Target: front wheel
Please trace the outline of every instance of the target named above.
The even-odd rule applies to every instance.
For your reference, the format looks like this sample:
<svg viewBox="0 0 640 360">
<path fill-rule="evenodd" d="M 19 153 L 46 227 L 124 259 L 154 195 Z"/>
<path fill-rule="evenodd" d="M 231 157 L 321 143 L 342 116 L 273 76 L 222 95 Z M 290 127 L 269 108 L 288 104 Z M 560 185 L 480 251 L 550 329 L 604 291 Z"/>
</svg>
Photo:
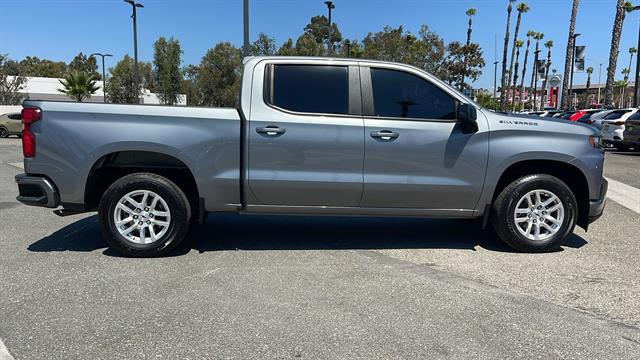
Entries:
<svg viewBox="0 0 640 360">
<path fill-rule="evenodd" d="M 121 178 L 111 185 L 102 196 L 99 206 L 98 214 L 101 226 L 102 235 L 112 248 L 125 255 L 139 257 L 148 257 L 164 255 L 176 247 L 184 238 L 188 231 L 191 214 L 190 205 L 183 191 L 167 178 L 151 173 L 135 173 Z"/>
<path fill-rule="evenodd" d="M 537 174 L 523 177 L 509 184 L 499 195 L 493 204 L 492 223 L 497 234 L 503 241 L 516 250 L 524 252 L 545 252 L 557 250 L 570 235 L 575 227 L 577 216 L 577 203 L 574 195 L 565 183 L 556 177 L 544 174 Z"/>
</svg>

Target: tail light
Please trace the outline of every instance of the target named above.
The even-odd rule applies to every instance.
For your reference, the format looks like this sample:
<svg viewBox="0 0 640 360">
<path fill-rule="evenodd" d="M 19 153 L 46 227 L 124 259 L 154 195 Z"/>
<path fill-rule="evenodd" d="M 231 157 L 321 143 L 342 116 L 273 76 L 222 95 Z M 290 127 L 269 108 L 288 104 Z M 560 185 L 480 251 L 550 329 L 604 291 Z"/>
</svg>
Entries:
<svg viewBox="0 0 640 360">
<path fill-rule="evenodd" d="M 35 136 L 30 130 L 31 124 L 40 120 L 41 120 L 42 111 L 38 108 L 24 108 L 21 113 L 21 119 L 23 124 L 22 137 L 23 156 L 26 158 L 34 157 L 36 152 L 36 141 Z"/>
</svg>

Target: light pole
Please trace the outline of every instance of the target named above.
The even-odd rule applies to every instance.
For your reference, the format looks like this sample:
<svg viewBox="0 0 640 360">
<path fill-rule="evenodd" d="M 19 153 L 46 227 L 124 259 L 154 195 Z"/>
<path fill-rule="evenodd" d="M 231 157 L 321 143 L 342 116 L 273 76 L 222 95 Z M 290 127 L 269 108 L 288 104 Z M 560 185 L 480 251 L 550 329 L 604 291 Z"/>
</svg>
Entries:
<svg viewBox="0 0 640 360">
<path fill-rule="evenodd" d="M 493 93 L 493 97 L 494 101 L 496 97 L 497 83 L 497 64 L 499 63 L 498 61 L 494 61 L 494 80 Z"/>
<path fill-rule="evenodd" d="M 572 109 L 574 105 L 573 96 L 573 79 L 575 63 L 576 42 L 576 38 L 582 34 L 577 33 L 573 35 L 573 43 L 572 41 L 573 46 L 572 53 L 571 66 L 570 77 L 569 98 L 571 102 L 571 104 L 570 108 Z"/>
<path fill-rule="evenodd" d="M 602 62 L 598 61 L 597 59 L 587 58 L 587 60 L 588 60 L 599 65 L 598 78 L 598 92 L 597 103 L 600 104 L 601 88 L 601 78 Z"/>
<path fill-rule="evenodd" d="M 138 60 L 137 37 L 137 8 L 144 8 L 143 4 L 137 3 L 133 0 L 123 0 L 132 6 L 132 14 L 131 16 L 133 20 L 133 27 L 134 49 L 134 85 L 136 93 L 136 102 L 138 103 L 140 102 L 139 97 L 140 90 L 139 86 L 138 65 Z"/>
<path fill-rule="evenodd" d="M 93 53 L 89 56 L 91 57 L 100 56 L 102 59 L 102 69 L 103 77 L 102 75 L 103 85 L 103 102 L 105 103 L 107 102 L 106 83 L 105 59 L 105 57 L 111 57 L 114 55 L 108 54 L 97 53 Z"/>
<path fill-rule="evenodd" d="M 250 55 L 249 36 L 249 0 L 243 0 L 243 54 L 245 57 Z"/>
<path fill-rule="evenodd" d="M 634 86 L 633 103 L 633 107 L 638 107 L 638 89 L 640 81 L 640 76 L 639 72 L 640 64 L 640 59 L 637 59 L 636 65 L 635 76 Z M 638 43 L 637 48 L 640 49 L 640 25 L 639 23 L 638 39 Z M 629 12 L 637 10 L 640 10 L 640 6 L 633 6 L 629 11 Z"/>
<path fill-rule="evenodd" d="M 332 11 L 335 7 L 335 6 L 332 1 L 326 1 L 324 2 L 327 6 L 328 10 L 328 21 L 329 25 L 328 32 L 328 44 L 327 51 L 329 55 L 332 53 L 332 42 L 331 38 L 332 34 Z"/>
</svg>

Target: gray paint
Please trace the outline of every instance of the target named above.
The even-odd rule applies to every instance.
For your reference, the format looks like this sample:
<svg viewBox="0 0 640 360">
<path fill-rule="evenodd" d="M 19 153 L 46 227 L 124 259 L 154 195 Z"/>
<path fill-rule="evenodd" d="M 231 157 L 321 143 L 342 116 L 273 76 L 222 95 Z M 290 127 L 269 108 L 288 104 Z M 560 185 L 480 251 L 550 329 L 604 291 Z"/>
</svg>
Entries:
<svg viewBox="0 0 640 360">
<path fill-rule="evenodd" d="M 238 110 L 228 109 L 27 101 L 24 105 L 41 107 L 44 119 L 31 127 L 37 138 L 37 156 L 24 161 L 27 174 L 45 174 L 57 185 L 62 203 L 83 203 L 88 173 L 99 158 L 112 152 L 134 150 L 154 151 L 172 156 L 182 161 L 193 174 L 208 211 L 236 211 L 242 202 L 240 185 L 244 191 L 244 210 L 256 212 L 457 217 L 482 216 L 486 204 L 490 203 L 500 175 L 511 165 L 524 160 L 554 160 L 573 165 L 582 171 L 588 181 L 590 199 L 599 198 L 604 153 L 588 144 L 588 135 L 598 136 L 594 129 L 586 125 L 539 117 L 516 117 L 484 110 L 439 80 L 414 67 L 381 62 L 346 59 L 279 57 L 245 58 L 239 109 L 247 122 L 243 128 Z M 457 122 L 385 119 L 353 115 L 345 116 L 291 113 L 267 105 L 263 99 L 263 82 L 266 65 L 272 63 L 328 64 L 368 67 L 385 67 L 411 72 L 430 81 L 462 102 L 470 103 L 478 108 L 478 133 L 463 135 Z M 381 142 L 369 136 L 371 131 L 392 130 L 401 134 L 395 141 Z M 283 135 L 271 137 L 258 134 L 256 128 L 274 125 L 287 130 Z M 241 141 L 241 128 L 244 132 L 246 141 Z M 246 168 L 241 169 L 241 155 Z"/>
</svg>

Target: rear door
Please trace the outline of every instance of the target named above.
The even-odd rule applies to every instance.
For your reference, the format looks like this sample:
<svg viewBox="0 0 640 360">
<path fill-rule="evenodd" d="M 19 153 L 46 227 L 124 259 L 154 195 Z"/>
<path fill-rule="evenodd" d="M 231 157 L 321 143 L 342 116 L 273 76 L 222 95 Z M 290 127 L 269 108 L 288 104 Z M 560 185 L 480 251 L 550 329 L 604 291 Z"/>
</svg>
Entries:
<svg viewBox="0 0 640 360">
<path fill-rule="evenodd" d="M 429 209 L 445 212 L 449 215 L 472 211 L 476 206 L 483 188 L 488 152 L 488 126 L 482 114 L 478 112 L 479 132 L 465 135 L 456 120 L 457 100 L 440 85 L 430 80 L 420 72 L 372 64 L 361 68 L 365 131 L 364 192 L 361 207 L 372 207 Z"/>
<path fill-rule="evenodd" d="M 334 61 L 329 65 L 324 62 L 312 61 L 270 60 L 270 62 L 255 67 L 251 109 L 248 128 L 248 182 L 250 191 L 246 197 L 249 205 L 315 206 L 355 207 L 359 205 L 363 186 L 364 135 L 358 66 L 351 62 Z"/>
</svg>

